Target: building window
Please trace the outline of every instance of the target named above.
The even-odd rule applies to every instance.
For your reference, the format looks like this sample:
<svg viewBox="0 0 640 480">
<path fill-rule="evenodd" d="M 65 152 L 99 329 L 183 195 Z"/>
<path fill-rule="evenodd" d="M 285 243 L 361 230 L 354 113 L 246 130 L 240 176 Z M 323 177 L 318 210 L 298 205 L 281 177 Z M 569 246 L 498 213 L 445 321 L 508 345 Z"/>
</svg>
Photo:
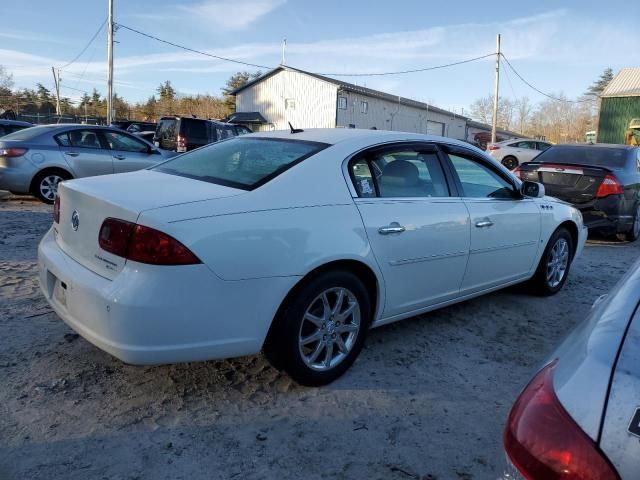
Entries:
<svg viewBox="0 0 640 480">
<path fill-rule="evenodd" d="M 295 99 L 291 98 L 287 98 L 289 99 L 285 99 L 285 109 L 288 110 L 295 110 L 296 108 L 296 104 Z"/>
<path fill-rule="evenodd" d="M 338 96 L 338 108 L 341 109 L 346 110 L 347 108 L 347 97 L 340 96 L 339 98 Z"/>
<path fill-rule="evenodd" d="M 362 101 L 361 103 L 361 107 L 360 109 L 362 114 L 367 114 L 368 112 L 368 102 L 366 101 Z"/>
</svg>

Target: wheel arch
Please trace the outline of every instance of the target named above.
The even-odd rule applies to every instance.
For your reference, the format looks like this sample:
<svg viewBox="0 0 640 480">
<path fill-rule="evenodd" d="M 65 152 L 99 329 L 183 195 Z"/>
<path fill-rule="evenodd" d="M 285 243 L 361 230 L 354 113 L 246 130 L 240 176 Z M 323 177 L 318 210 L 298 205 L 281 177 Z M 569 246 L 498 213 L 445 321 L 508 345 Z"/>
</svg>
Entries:
<svg viewBox="0 0 640 480">
<path fill-rule="evenodd" d="M 570 234 L 572 242 L 572 260 L 575 255 L 578 246 L 579 236 L 578 226 L 571 220 L 567 220 L 558 225 L 554 232 L 561 228 L 565 228 Z"/>
<path fill-rule="evenodd" d="M 31 180 L 29 188 L 29 192 L 33 193 L 36 186 L 36 181 L 40 175 L 46 172 L 57 173 L 62 173 L 67 175 L 71 179 L 75 178 L 74 177 L 73 173 L 68 169 L 58 166 L 50 166 L 41 169 L 34 174 Z"/>
<path fill-rule="evenodd" d="M 333 271 L 347 271 L 352 273 L 358 277 L 363 283 L 370 297 L 373 317 L 371 323 L 373 324 L 378 315 L 381 310 L 381 305 L 384 300 L 383 283 L 381 278 L 372 267 L 362 260 L 350 259 L 341 259 L 328 261 L 317 266 L 312 269 L 299 279 L 289 290 L 277 309 L 266 336 L 265 342 L 267 342 L 274 329 L 278 318 L 282 315 L 290 301 L 304 285 L 313 278 L 323 273 Z"/>
</svg>

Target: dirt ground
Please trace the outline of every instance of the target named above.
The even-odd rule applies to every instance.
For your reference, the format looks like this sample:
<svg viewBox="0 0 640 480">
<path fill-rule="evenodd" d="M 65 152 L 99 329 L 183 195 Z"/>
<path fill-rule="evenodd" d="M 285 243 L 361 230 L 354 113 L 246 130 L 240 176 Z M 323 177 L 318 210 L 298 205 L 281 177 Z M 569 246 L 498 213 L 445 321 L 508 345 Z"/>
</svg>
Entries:
<svg viewBox="0 0 640 480">
<path fill-rule="evenodd" d="M 552 298 L 532 297 L 520 286 L 372 331 L 360 357 L 347 374 L 332 385 L 316 389 L 299 387 L 270 367 L 262 356 L 170 366 L 142 367 L 127 366 L 75 335 L 50 309 L 37 288 L 36 245 L 51 223 L 51 208 L 26 198 L 0 198 L 0 479 L 261 479 L 265 478 L 450 479 L 495 479 L 502 465 L 501 432 L 513 398 L 563 335 L 587 314 L 593 301 L 612 287 L 640 253 L 640 245 L 592 240 L 574 265 L 564 291 Z"/>
</svg>

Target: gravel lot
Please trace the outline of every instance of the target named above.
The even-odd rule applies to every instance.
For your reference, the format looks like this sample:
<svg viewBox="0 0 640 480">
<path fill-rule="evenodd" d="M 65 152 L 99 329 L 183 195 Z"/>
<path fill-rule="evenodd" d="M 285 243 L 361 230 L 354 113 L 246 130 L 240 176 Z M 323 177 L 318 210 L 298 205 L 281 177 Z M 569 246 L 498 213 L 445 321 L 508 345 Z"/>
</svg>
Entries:
<svg viewBox="0 0 640 480">
<path fill-rule="evenodd" d="M 358 361 L 345 376 L 330 386 L 317 389 L 302 388 L 270 367 L 262 356 L 231 360 L 153 367 L 135 367 L 124 364 L 79 338 L 52 312 L 38 290 L 36 278 L 36 245 L 51 223 L 51 208 L 26 198 L 10 197 L 0 201 L 0 479 L 168 479 L 253 478 L 495 479 L 502 463 L 501 432 L 513 398 L 561 337 L 586 315 L 595 298 L 609 290 L 640 253 L 640 243 L 629 245 L 592 240 L 574 266 L 563 292 L 552 298 L 532 297 L 520 286 L 372 331 Z"/>
</svg>

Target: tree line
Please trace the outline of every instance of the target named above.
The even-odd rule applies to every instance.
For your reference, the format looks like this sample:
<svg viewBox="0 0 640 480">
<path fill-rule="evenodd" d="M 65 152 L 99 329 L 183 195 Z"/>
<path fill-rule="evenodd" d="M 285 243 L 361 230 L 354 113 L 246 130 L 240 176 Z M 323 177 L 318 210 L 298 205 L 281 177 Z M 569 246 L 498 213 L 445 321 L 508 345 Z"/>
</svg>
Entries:
<svg viewBox="0 0 640 480">
<path fill-rule="evenodd" d="M 525 96 L 518 98 L 500 97 L 497 119 L 497 124 L 499 128 L 512 131 L 533 138 L 541 138 L 558 143 L 585 142 L 585 132 L 597 130 L 598 102 L 599 96 L 613 78 L 613 72 L 611 68 L 607 68 L 600 76 L 577 101 L 571 101 L 562 93 L 555 94 L 536 104 L 532 103 L 529 98 Z M 474 101 L 470 107 L 471 117 L 476 120 L 491 125 L 493 112 L 493 95 L 488 95 Z"/>
<path fill-rule="evenodd" d="M 125 119 L 145 121 L 156 121 L 163 115 L 192 115 L 202 118 L 223 119 L 235 110 L 235 97 L 229 94 L 235 89 L 260 76 L 262 72 L 237 72 L 228 79 L 219 96 L 208 94 L 185 95 L 179 92 L 169 79 L 157 86 L 155 93 L 145 101 L 131 103 L 116 93 L 113 94 L 113 103 L 116 119 Z M 0 111 L 13 110 L 16 114 L 33 116 L 38 115 L 48 116 L 56 114 L 56 95 L 41 83 L 37 83 L 35 88 L 14 89 L 13 76 L 0 64 Z M 107 100 L 95 87 L 92 92 L 84 92 L 78 100 L 73 100 L 65 95 L 60 98 L 61 115 L 103 119 L 107 117 Z"/>
</svg>

